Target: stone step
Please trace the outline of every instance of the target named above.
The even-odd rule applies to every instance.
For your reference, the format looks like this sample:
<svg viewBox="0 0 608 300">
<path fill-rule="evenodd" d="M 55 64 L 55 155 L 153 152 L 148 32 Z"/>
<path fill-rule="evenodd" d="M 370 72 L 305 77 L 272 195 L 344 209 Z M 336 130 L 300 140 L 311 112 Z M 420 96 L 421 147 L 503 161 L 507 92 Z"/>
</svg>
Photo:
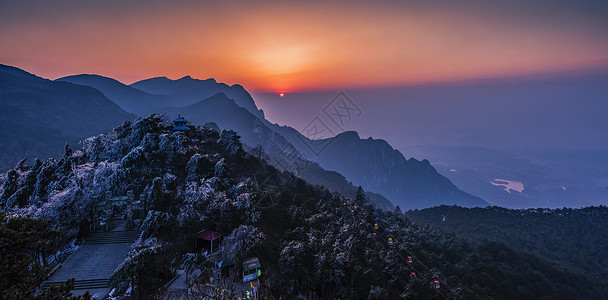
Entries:
<svg viewBox="0 0 608 300">
<path fill-rule="evenodd" d="M 84 244 L 87 245 L 103 244 L 122 243 L 131 243 L 137 240 L 140 234 L 139 230 L 129 230 L 127 231 L 121 231 L 99 232 L 94 232 L 85 240 Z"/>
<path fill-rule="evenodd" d="M 127 244 L 135 242 L 135 239 L 129 239 L 127 240 L 109 240 L 93 241 L 89 241 L 84 243 L 84 245 L 94 245 L 113 244 L 119 244 L 123 243 Z"/>
<path fill-rule="evenodd" d="M 103 240 L 105 239 L 99 240 L 95 240 L 85 241 L 84 245 L 94 245 L 113 244 L 128 244 L 133 243 L 136 241 L 136 237 L 132 239 L 109 239 Z"/>
<path fill-rule="evenodd" d="M 133 233 L 117 234 L 97 235 L 92 235 L 87 238 L 89 239 L 99 239 L 118 238 L 127 238 L 138 237 L 140 233 L 139 232 L 135 232 Z"/>
<path fill-rule="evenodd" d="M 117 235 L 122 235 L 139 234 L 140 231 L 138 230 L 125 230 L 121 231 L 112 231 L 98 232 L 94 232 L 90 233 L 90 237 L 100 236 Z"/>
<path fill-rule="evenodd" d="M 79 280 L 75 280 L 73 290 L 84 290 L 102 288 L 108 288 L 109 286 L 109 281 L 106 277 L 105 279 L 91 279 Z M 45 282 L 42 287 L 47 288 L 54 285 L 59 285 L 65 282 Z"/>
<path fill-rule="evenodd" d="M 88 239 L 99 239 L 118 238 L 127 238 L 138 237 L 140 233 L 138 232 L 134 232 L 132 233 L 114 234 L 96 235 L 92 235 L 87 238 Z"/>
<path fill-rule="evenodd" d="M 136 235 L 128 236 L 110 236 L 98 237 L 90 238 L 84 241 L 97 241 L 116 240 L 128 240 L 135 241 L 139 236 L 139 234 L 134 234 Z"/>
</svg>

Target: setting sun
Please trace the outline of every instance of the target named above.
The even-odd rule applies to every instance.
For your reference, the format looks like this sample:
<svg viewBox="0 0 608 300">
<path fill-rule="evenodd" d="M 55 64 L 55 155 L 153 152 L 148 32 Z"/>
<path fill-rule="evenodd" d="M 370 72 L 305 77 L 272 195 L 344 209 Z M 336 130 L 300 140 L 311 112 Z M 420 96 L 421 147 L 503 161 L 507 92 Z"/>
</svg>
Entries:
<svg viewBox="0 0 608 300">
<path fill-rule="evenodd" d="M 434 6 L 429 4 L 411 5 L 397 1 L 378 5 L 365 2 L 354 4 L 347 2 L 318 3 L 288 2 L 279 4 L 265 1 L 235 6 L 222 2 L 213 4 L 202 1 L 159 2 L 143 10 L 134 3 L 96 7 L 76 2 L 64 11 L 57 5 L 41 3 L 31 18 L 28 5 L 15 3 L 4 8 L 0 29 L 0 57 L 5 63 L 18 65 L 43 76 L 55 78 L 77 73 L 92 72 L 113 77 L 126 83 L 161 74 L 170 78 L 180 78 L 187 74 L 197 78 L 213 77 L 222 82 L 241 84 L 252 90 L 265 91 L 287 90 L 299 91 L 356 86 L 381 86 L 470 79 L 564 70 L 587 67 L 606 58 L 608 45 L 602 34 L 601 19 L 581 23 L 575 19 L 557 22 L 555 18 L 533 19 L 510 23 L 510 19 L 522 17 L 518 11 L 505 11 L 502 4 L 486 11 L 481 8 L 452 5 Z M 67 20 L 81 20 L 77 26 Z M 508 13 L 509 17 L 493 18 Z"/>
</svg>

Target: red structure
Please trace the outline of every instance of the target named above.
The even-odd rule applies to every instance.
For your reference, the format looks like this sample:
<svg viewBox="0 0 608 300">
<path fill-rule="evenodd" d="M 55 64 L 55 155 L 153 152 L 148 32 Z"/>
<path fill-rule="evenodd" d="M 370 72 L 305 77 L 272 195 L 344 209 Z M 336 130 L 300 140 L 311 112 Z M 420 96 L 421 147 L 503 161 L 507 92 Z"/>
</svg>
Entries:
<svg viewBox="0 0 608 300">
<path fill-rule="evenodd" d="M 220 248 L 221 242 L 221 235 L 213 231 L 204 229 L 206 230 L 199 231 L 196 236 L 196 249 L 202 251 L 208 251 L 212 253 Z"/>
<path fill-rule="evenodd" d="M 439 281 L 435 280 L 436 281 L 433 281 L 432 285 L 434 289 L 438 290 L 440 289 L 440 285 Z"/>
</svg>

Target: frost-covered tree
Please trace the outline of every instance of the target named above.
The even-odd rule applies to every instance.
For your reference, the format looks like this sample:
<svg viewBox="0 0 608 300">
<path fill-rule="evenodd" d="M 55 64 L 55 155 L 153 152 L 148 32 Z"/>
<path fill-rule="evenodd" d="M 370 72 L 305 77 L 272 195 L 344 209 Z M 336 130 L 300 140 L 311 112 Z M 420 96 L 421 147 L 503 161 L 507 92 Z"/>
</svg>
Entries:
<svg viewBox="0 0 608 300">
<path fill-rule="evenodd" d="M 21 187 L 7 199 L 5 205 L 5 209 L 10 209 L 14 207 L 20 207 L 24 206 L 28 203 L 27 200 L 29 194 L 27 188 L 25 187 Z"/>
<path fill-rule="evenodd" d="M 156 291 L 158 287 L 158 283 L 171 277 L 172 275 L 169 269 L 170 263 L 169 257 L 166 252 L 166 245 L 160 241 L 154 238 L 150 238 L 139 244 L 129 252 L 125 260 L 113 273 L 110 277 L 110 286 L 115 287 L 118 293 L 124 293 L 130 287 L 132 288 L 131 295 L 136 299 L 149 299 Z"/>
<path fill-rule="evenodd" d="M 65 146 L 64 147 L 64 152 L 63 156 L 65 157 L 69 157 L 72 156 L 73 152 L 73 151 L 70 146 L 69 142 L 66 142 Z"/>
<path fill-rule="evenodd" d="M 171 234 L 175 228 L 176 224 L 176 217 L 166 212 L 154 211 L 153 210 L 148 212 L 148 213 L 140 228 L 141 232 L 140 237 L 141 240 L 145 240 L 151 237 L 161 236 L 164 235 Z"/>
<path fill-rule="evenodd" d="M 235 155 L 240 152 L 242 151 L 242 145 L 240 141 L 240 138 L 236 132 L 232 130 L 222 130 L 220 136 L 220 138 L 218 142 L 223 145 L 226 149 L 227 153 L 230 155 Z"/>
<path fill-rule="evenodd" d="M 263 242 L 265 238 L 264 234 L 257 228 L 251 225 L 240 225 L 235 229 L 224 239 L 225 251 L 227 258 L 232 261 L 242 261 L 252 254 L 249 251 Z"/>
<path fill-rule="evenodd" d="M 30 167 L 26 165 L 27 158 L 23 158 L 16 166 L 15 169 L 24 172 L 22 171 L 27 171 L 29 168 Z"/>
<path fill-rule="evenodd" d="M 192 182 L 188 183 L 185 190 L 185 199 L 179 211 L 177 218 L 182 227 L 195 226 L 201 226 L 201 222 L 205 220 L 210 212 L 209 206 L 211 198 L 215 197 L 217 193 L 210 181 L 208 180 L 199 184 Z"/>
<path fill-rule="evenodd" d="M 214 176 L 219 178 L 223 177 L 226 173 L 227 170 L 226 169 L 225 159 L 223 158 L 216 163 L 214 170 Z"/>
<path fill-rule="evenodd" d="M 7 172 L 6 178 L 3 185 L 3 192 L 0 198 L 0 203 L 7 209 L 12 208 L 13 203 L 6 203 L 9 199 L 19 188 L 19 183 L 18 181 L 20 176 L 16 170 L 12 169 Z"/>
<path fill-rule="evenodd" d="M 186 272 L 186 281 L 189 281 L 189 277 L 193 272 L 195 270 L 200 269 L 206 270 L 210 270 L 214 267 L 214 263 L 208 259 L 209 258 L 201 253 L 186 253 L 182 258 L 183 262 L 182 264 Z"/>
<path fill-rule="evenodd" d="M 201 155 L 197 153 L 191 157 L 186 166 L 187 170 L 187 176 L 186 180 L 189 181 L 195 181 L 199 179 L 198 164 L 199 160 L 201 157 Z"/>
<path fill-rule="evenodd" d="M 128 154 L 121 159 L 121 167 L 126 168 L 128 168 L 145 164 L 145 158 L 146 160 L 144 148 L 142 146 L 138 146 L 134 148 L 128 153 Z"/>
<path fill-rule="evenodd" d="M 162 205 L 164 196 L 162 188 L 162 178 L 160 177 L 156 177 L 153 181 L 149 193 L 147 201 L 146 201 L 150 209 L 155 210 L 161 210 L 159 209 Z"/>
<path fill-rule="evenodd" d="M 53 186 L 48 186 L 55 180 L 55 174 L 56 162 L 53 160 L 48 160 L 42 167 L 36 178 L 36 182 L 34 186 L 34 191 L 32 197 L 32 202 L 37 204 L 38 203 L 43 202 Z"/>
</svg>

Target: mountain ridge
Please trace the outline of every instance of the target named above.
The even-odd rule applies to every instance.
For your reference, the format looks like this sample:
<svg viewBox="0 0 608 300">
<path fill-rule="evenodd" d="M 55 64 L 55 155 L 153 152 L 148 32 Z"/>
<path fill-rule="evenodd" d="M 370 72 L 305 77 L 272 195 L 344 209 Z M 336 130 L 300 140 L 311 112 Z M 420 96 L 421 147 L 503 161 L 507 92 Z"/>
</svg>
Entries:
<svg viewBox="0 0 608 300">
<path fill-rule="evenodd" d="M 5 169 L 12 166 L 24 158 L 30 159 L 39 158 L 44 159 L 62 154 L 55 149 L 60 149 L 66 142 L 75 143 L 84 138 L 112 128 L 126 120 L 136 117 L 126 112 L 96 89 L 89 86 L 78 85 L 67 82 L 57 82 L 42 78 L 20 69 L 0 64 L 0 121 L 2 125 L 0 132 L 0 169 Z"/>
<path fill-rule="evenodd" d="M 195 103 L 219 92 L 223 92 L 236 102 L 240 106 L 245 108 L 258 118 L 265 119 L 263 111 L 258 108 L 250 94 L 240 84 L 229 85 L 222 83 L 218 83 L 214 78 L 210 78 L 203 80 L 193 78 L 188 75 L 176 80 L 172 80 L 165 77 L 157 77 L 136 82 L 129 86 L 145 91 L 149 93 L 165 95 L 175 98 L 176 100 L 175 106 L 181 107 Z"/>
<path fill-rule="evenodd" d="M 175 100 L 168 96 L 158 95 L 151 94 L 131 87 L 111 78 L 93 74 L 81 74 L 63 77 L 55 80 L 61 82 L 70 82 L 76 84 L 90 86 L 100 90 L 106 97 L 110 99 L 123 109 L 131 113 L 142 115 L 153 113 L 156 108 L 171 106 Z"/>
<path fill-rule="evenodd" d="M 165 77 L 157 77 L 143 80 L 127 86 L 113 79 L 101 76 L 83 75 L 76 75 L 59 79 L 55 82 L 73 81 L 95 87 L 124 107 L 130 106 L 133 111 L 146 111 L 150 97 L 170 97 L 172 105 L 188 104 L 177 108 L 173 107 L 155 108 L 155 110 L 184 115 L 196 124 L 202 125 L 210 121 L 217 123 L 223 128 L 235 129 L 241 134 L 244 141 L 252 147 L 262 144 L 269 153 L 276 158 L 274 164 L 281 164 L 287 170 L 309 174 L 308 180 L 314 181 L 311 174 L 319 172 L 300 168 L 301 164 L 309 165 L 306 161 L 317 163 L 319 168 L 340 173 L 355 186 L 361 186 L 367 191 L 381 194 L 389 198 L 394 205 L 398 205 L 404 209 L 429 207 L 440 204 L 457 204 L 465 206 L 486 206 L 487 202 L 461 191 L 446 178 L 437 173 L 428 161 L 407 160 L 399 151 L 392 148 L 388 142 L 370 138 L 362 140 L 356 132 L 344 132 L 328 139 L 330 145 L 319 155 L 313 155 L 306 143 L 315 143 L 292 128 L 273 124 L 264 118 L 263 111 L 258 109 L 251 95 L 240 85 L 229 86 L 212 79 L 200 80 L 185 76 L 177 80 L 172 80 Z M 134 92 L 145 97 L 137 99 L 130 97 Z M 208 104 L 212 102 L 224 109 L 213 108 Z M 111 84 L 101 85 L 99 81 Z M 198 114 L 206 116 L 201 118 Z"/>
<path fill-rule="evenodd" d="M 337 170 L 356 185 L 361 185 L 365 190 L 379 191 L 395 204 L 405 209 L 428 207 L 445 204 L 445 199 L 451 199 L 451 203 L 467 207 L 490 205 L 480 198 L 459 190 L 451 181 L 441 174 L 425 159 L 419 161 L 414 158 L 406 159 L 401 152 L 395 149 L 385 140 L 369 138 L 361 139 L 358 133 L 353 131 L 343 132 L 333 137 L 320 140 L 312 140 L 308 139 L 292 128 L 288 127 L 275 125 L 274 128 L 305 153 L 306 157 L 317 157 L 316 161 L 324 168 L 330 170 Z M 315 152 L 305 145 L 315 143 L 324 144 L 323 149 L 319 154 Z M 373 161 L 369 160 L 368 157 L 381 158 Z"/>
</svg>

